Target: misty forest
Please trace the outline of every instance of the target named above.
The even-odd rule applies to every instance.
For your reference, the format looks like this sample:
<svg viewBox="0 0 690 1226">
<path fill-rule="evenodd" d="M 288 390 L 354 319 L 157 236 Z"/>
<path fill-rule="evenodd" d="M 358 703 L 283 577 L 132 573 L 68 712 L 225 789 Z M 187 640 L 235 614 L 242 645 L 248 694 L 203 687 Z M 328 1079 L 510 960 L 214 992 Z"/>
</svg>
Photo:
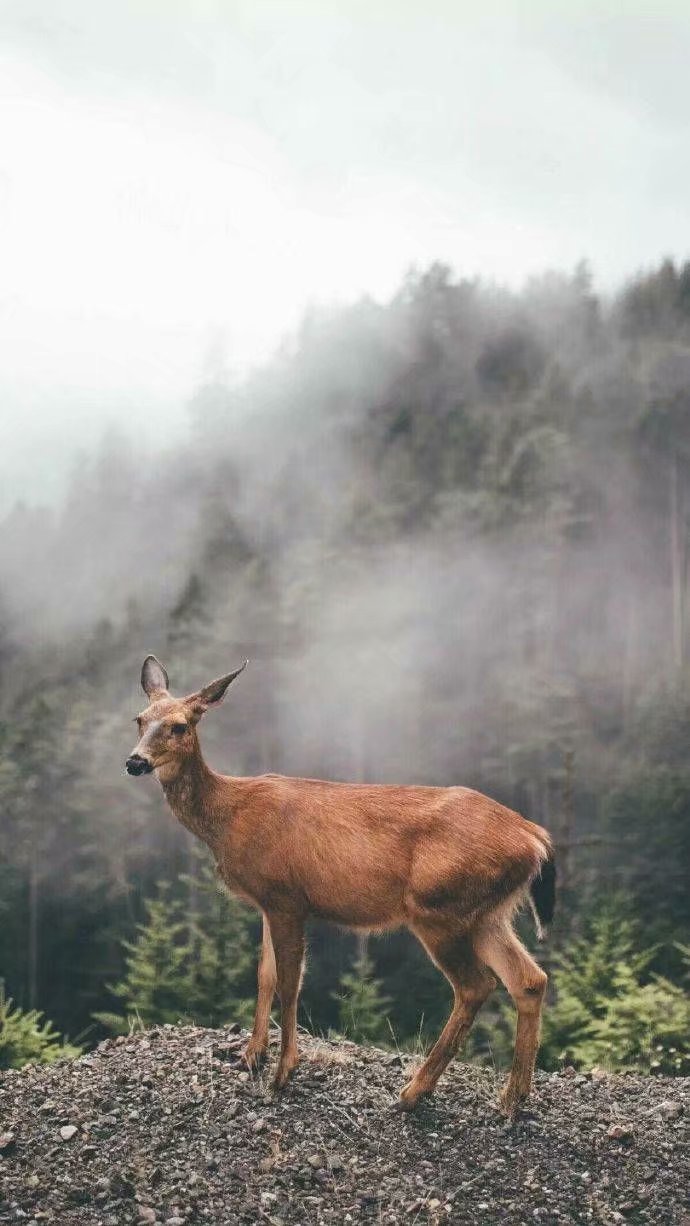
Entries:
<svg viewBox="0 0 690 1226">
<path fill-rule="evenodd" d="M 687 1074 L 690 1021 L 690 591 L 690 267 L 666 262 L 604 298 L 595 291 L 587 266 L 534 279 L 520 293 L 462 277 L 443 265 L 410 273 L 391 302 L 314 309 L 271 361 L 240 381 L 222 367 L 191 397 L 186 443 L 143 449 L 112 431 L 96 453 L 79 456 L 60 506 L 15 505 L 0 525 L 0 1066 L 56 1057 L 67 1043 L 88 1048 L 115 1030 L 187 1018 L 209 1026 L 248 1018 L 254 993 L 259 917 L 218 892 L 206 854 L 172 818 L 156 780 L 128 779 L 122 766 L 137 737 L 132 720 L 145 704 L 138 677 L 148 651 L 162 659 L 180 695 L 250 660 L 223 707 L 204 719 L 200 741 L 209 764 L 229 774 L 280 773 L 347 780 L 471 785 L 548 827 L 556 842 L 559 877 L 558 917 L 539 955 L 551 978 L 541 1063 Z M 319 925 L 312 930 L 300 1022 L 315 1034 L 335 1033 L 393 1048 L 424 1044 L 448 1013 L 449 987 L 408 934 L 364 938 Z M 503 1064 L 514 1022 L 507 997 L 495 994 L 472 1033 L 471 1058 Z M 536 942 L 527 915 L 519 924 L 530 947 Z"/>
</svg>

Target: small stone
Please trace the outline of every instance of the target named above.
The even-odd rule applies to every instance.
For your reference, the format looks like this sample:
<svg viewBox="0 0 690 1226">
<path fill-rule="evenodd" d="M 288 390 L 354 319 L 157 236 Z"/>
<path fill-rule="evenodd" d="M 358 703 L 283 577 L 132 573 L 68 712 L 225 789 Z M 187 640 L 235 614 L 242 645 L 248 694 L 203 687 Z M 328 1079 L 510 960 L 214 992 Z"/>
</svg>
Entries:
<svg viewBox="0 0 690 1226">
<path fill-rule="evenodd" d="M 139 1208 L 139 1220 L 144 1223 L 155 1223 L 157 1217 L 156 1210 L 149 1206 L 145 1206 L 141 1205 Z"/>
<path fill-rule="evenodd" d="M 10 1152 L 14 1147 L 16 1143 L 16 1134 L 10 1131 L 0 1133 L 0 1154 L 5 1154 Z"/>
<path fill-rule="evenodd" d="M 437 1198 L 433 1198 L 428 1201 L 428 1208 L 433 1211 L 439 1208 L 442 1202 Z"/>
<path fill-rule="evenodd" d="M 679 1102 L 675 1102 L 671 1100 L 663 1100 L 652 1109 L 654 1113 L 658 1114 L 663 1118 L 667 1120 L 674 1120 L 679 1118 L 683 1113 L 683 1105 Z"/>
<path fill-rule="evenodd" d="M 614 1123 L 609 1126 L 606 1134 L 608 1139 L 628 1142 L 632 1140 L 634 1133 L 632 1125 L 625 1123 Z"/>
<path fill-rule="evenodd" d="M 568 1065 L 563 1068 L 562 1072 L 562 1076 L 569 1078 L 576 1076 L 576 1069 L 572 1065 Z"/>
<path fill-rule="evenodd" d="M 589 1074 L 591 1081 L 602 1081 L 607 1079 L 608 1075 L 607 1071 L 599 1066 L 593 1066 Z"/>
<path fill-rule="evenodd" d="M 173 1216 L 165 1220 L 165 1226 L 185 1226 L 184 1219 L 178 1216 Z"/>
<path fill-rule="evenodd" d="M 258 1118 L 252 1126 L 252 1132 L 256 1134 L 261 1133 L 265 1128 L 265 1120 L 262 1118 Z"/>
<path fill-rule="evenodd" d="M 318 1153 L 315 1153 L 307 1157 L 308 1164 L 314 1169 L 321 1169 L 324 1165 L 324 1160 L 322 1155 Z"/>
<path fill-rule="evenodd" d="M 227 1061 L 236 1057 L 242 1045 L 242 1040 L 239 1038 L 231 1041 L 214 1044 L 211 1050 L 212 1057 L 221 1061 Z"/>
<path fill-rule="evenodd" d="M 135 1186 L 131 1179 L 120 1171 L 114 1171 L 110 1183 L 110 1187 L 113 1194 L 121 1199 L 130 1199 L 134 1197 L 135 1193 Z"/>
<path fill-rule="evenodd" d="M 72 1187 L 67 1194 L 68 1202 L 74 1205 L 86 1205 L 92 1198 L 92 1190 L 88 1186 L 80 1185 Z"/>
<path fill-rule="evenodd" d="M 60 1136 L 63 1141 L 69 1141 L 77 1134 L 78 1130 L 75 1125 L 66 1125 L 60 1128 Z"/>
</svg>

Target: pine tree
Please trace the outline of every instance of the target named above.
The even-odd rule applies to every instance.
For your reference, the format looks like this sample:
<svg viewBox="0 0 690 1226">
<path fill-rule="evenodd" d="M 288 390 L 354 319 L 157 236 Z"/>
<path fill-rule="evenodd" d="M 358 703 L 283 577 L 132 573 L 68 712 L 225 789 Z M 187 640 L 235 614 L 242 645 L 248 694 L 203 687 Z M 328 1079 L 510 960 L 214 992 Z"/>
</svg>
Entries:
<svg viewBox="0 0 690 1226">
<path fill-rule="evenodd" d="M 231 1020 L 244 1022 L 250 1019 L 253 1004 L 246 994 L 249 977 L 253 970 L 252 942 L 250 928 L 254 916 L 237 900 L 221 892 L 214 873 L 205 866 L 195 881 L 196 912 L 192 915 L 190 925 L 189 1011 L 198 1024 L 218 1028 Z"/>
<path fill-rule="evenodd" d="M 137 925 L 137 939 L 123 942 L 126 953 L 124 979 L 109 990 L 123 1004 L 123 1013 L 100 1012 L 93 1015 L 109 1029 L 123 1033 L 133 1025 L 146 1026 L 184 1021 L 211 1027 L 219 1027 L 231 1020 L 246 1021 L 253 1006 L 247 994 L 249 974 L 252 966 L 249 913 L 237 902 L 221 895 L 209 870 L 205 869 L 195 884 L 196 909 L 190 914 L 181 899 L 172 897 L 168 883 L 160 883 L 158 897 L 146 900 L 145 921 Z"/>
<path fill-rule="evenodd" d="M 340 982 L 340 990 L 336 995 L 339 1005 L 339 1021 L 341 1032 L 357 1042 L 370 1043 L 381 1043 L 389 1033 L 387 1021 L 391 1000 L 383 991 L 382 981 L 374 977 L 374 965 L 366 952 L 360 952 L 350 970 L 343 975 Z"/>
<path fill-rule="evenodd" d="M 556 1001 L 545 1011 L 540 1063 L 548 1068 L 555 1068 L 564 1060 L 586 1068 L 597 1064 L 612 1070 L 630 1069 L 678 1074 L 687 1071 L 690 1061 L 687 1036 L 690 1031 L 690 996 L 679 986 L 649 971 L 656 949 L 641 949 L 634 924 L 621 912 L 621 905 L 613 901 L 594 917 L 584 938 L 570 944 L 558 958 L 551 979 Z"/>
<path fill-rule="evenodd" d="M 63 1040 L 50 1021 L 45 1019 L 40 1011 L 33 1009 L 26 1011 L 14 1006 L 12 999 L 5 997 L 4 986 L 0 980 L 0 1069 L 19 1068 L 28 1063 L 51 1063 L 60 1058 L 74 1058 L 81 1054 L 81 1048 Z"/>
<path fill-rule="evenodd" d="M 201 581 L 196 573 L 192 573 L 169 616 L 168 644 L 178 657 L 189 651 L 190 647 L 196 646 L 207 637 L 209 618 L 208 614 L 206 595 Z"/>
<path fill-rule="evenodd" d="M 134 941 L 124 941 L 126 973 L 122 981 L 110 988 L 111 993 L 123 1003 L 124 1014 L 100 1012 L 93 1016 L 112 1031 L 125 1032 L 133 1025 L 147 1026 L 164 1023 L 175 1023 L 189 1016 L 190 972 L 191 949 L 188 924 L 184 916 L 180 901 L 170 897 L 168 883 L 159 883 L 159 896 L 145 901 L 145 921 L 137 925 L 137 935 Z"/>
</svg>

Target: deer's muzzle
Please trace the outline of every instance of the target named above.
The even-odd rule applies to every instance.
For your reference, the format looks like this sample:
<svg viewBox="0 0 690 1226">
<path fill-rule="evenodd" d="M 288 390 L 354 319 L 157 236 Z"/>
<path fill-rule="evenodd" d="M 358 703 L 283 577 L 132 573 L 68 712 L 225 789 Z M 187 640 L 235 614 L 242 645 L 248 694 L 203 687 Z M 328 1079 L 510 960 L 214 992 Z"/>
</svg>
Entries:
<svg viewBox="0 0 690 1226">
<path fill-rule="evenodd" d="M 154 769 L 151 763 L 136 752 L 127 759 L 125 764 L 127 773 L 133 776 L 139 776 L 147 773 L 151 773 Z"/>
</svg>

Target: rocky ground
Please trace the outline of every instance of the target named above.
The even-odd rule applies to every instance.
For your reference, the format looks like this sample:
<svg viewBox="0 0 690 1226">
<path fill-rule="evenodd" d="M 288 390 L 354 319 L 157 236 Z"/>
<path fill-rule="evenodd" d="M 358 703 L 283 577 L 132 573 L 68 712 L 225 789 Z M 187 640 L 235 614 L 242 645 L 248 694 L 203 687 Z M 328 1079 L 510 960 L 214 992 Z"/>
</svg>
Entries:
<svg viewBox="0 0 690 1226">
<path fill-rule="evenodd" d="M 491 1072 L 457 1062 L 443 1080 L 435 1098 L 413 1115 L 401 1115 L 394 1106 L 412 1058 L 346 1044 L 304 1039 L 304 1059 L 289 1090 L 276 1098 L 268 1090 L 268 1074 L 251 1078 L 236 1060 L 242 1037 L 235 1032 L 165 1027 L 124 1039 L 110 1040 L 76 1062 L 7 1072 L 0 1077 L 0 1223 L 112 1226 L 122 1224 L 267 1223 L 603 1223 L 634 1222 L 688 1226 L 690 1081 L 647 1078 L 540 1074 L 530 1112 L 511 1125 L 496 1110 L 497 1084 Z"/>
</svg>

